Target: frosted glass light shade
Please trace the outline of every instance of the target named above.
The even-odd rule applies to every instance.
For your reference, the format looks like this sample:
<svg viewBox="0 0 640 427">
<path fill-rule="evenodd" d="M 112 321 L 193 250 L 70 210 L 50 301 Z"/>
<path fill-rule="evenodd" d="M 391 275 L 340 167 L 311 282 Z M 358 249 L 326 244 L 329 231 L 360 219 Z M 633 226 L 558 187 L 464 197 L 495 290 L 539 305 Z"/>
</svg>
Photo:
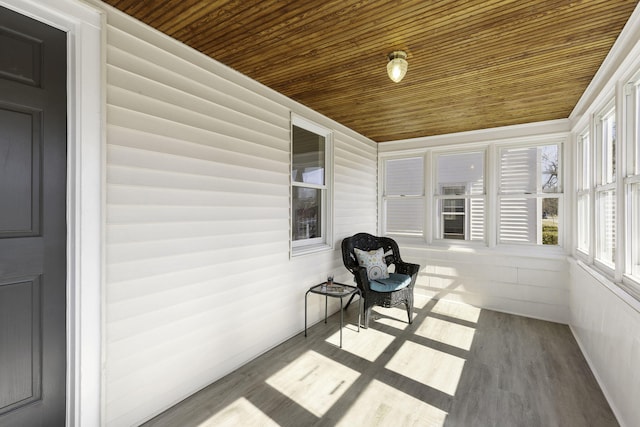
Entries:
<svg viewBox="0 0 640 427">
<path fill-rule="evenodd" d="M 408 65 L 407 59 L 407 54 L 403 51 L 393 51 L 389 56 L 389 61 L 387 65 L 387 70 L 389 78 L 396 83 L 401 81 L 407 73 Z"/>
</svg>

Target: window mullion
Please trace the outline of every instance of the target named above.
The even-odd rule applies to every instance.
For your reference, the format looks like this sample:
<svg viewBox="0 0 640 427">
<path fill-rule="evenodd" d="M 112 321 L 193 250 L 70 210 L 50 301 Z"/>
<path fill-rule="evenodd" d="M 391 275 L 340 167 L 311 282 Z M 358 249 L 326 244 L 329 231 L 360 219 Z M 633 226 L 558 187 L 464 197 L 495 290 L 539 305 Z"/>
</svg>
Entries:
<svg viewBox="0 0 640 427">
<path fill-rule="evenodd" d="M 498 220 L 499 201 L 497 196 L 498 192 L 498 172 L 500 164 L 497 159 L 498 150 L 495 144 L 491 144 L 487 150 L 486 158 L 487 168 L 486 179 L 485 183 L 487 212 L 485 225 L 487 232 L 487 245 L 491 248 L 495 248 L 497 244 L 497 236 L 499 227 Z"/>
<path fill-rule="evenodd" d="M 628 250 L 627 243 L 627 233 L 624 232 L 627 215 L 626 216 L 625 201 L 626 193 L 624 185 L 624 179 L 627 169 L 626 157 L 628 136 L 627 131 L 628 127 L 617 132 L 615 144 L 617 149 L 615 159 L 617 166 L 615 171 L 616 197 L 616 246 L 615 269 L 615 281 L 621 281 L 625 270 Z M 615 110 L 621 112 L 619 117 L 625 117 L 627 106 L 625 92 L 625 84 L 618 82 L 616 86 L 616 101 Z M 620 124 L 620 120 L 616 118 L 616 125 Z M 622 119 L 623 126 L 627 122 Z"/>
<path fill-rule="evenodd" d="M 436 222 L 435 208 L 434 199 L 434 183 L 437 182 L 437 167 L 430 167 L 433 163 L 433 153 L 429 151 L 425 153 L 423 158 L 424 162 L 424 184 L 425 208 L 425 213 L 431 213 L 424 216 L 424 238 L 427 244 L 432 244 L 434 237 L 434 229 Z M 425 172 L 427 171 L 431 171 L 431 173 Z"/>
<path fill-rule="evenodd" d="M 325 185 L 316 184 L 308 183 L 293 181 L 291 186 L 297 187 L 314 189 L 325 190 L 327 189 L 327 186 Z"/>
</svg>

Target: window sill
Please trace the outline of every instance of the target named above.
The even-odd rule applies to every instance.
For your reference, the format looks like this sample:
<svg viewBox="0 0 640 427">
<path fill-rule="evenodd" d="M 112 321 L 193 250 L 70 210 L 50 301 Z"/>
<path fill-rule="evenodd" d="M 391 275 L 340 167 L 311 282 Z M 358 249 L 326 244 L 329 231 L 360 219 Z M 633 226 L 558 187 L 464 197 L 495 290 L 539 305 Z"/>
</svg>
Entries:
<svg viewBox="0 0 640 427">
<path fill-rule="evenodd" d="M 439 240 L 428 244 L 422 240 L 418 240 L 398 239 L 397 242 L 402 246 L 417 248 L 437 252 L 450 252 L 462 254 L 480 254 L 504 256 L 511 256 L 544 259 L 566 259 L 569 255 L 562 247 L 556 246 L 516 245 L 498 245 L 494 247 L 489 247 L 483 242 L 470 242 L 462 243 Z"/>
<path fill-rule="evenodd" d="M 318 253 L 328 251 L 334 250 L 332 246 L 325 243 L 320 243 L 316 244 L 296 247 L 291 248 L 291 258 Z"/>
<path fill-rule="evenodd" d="M 633 277 L 625 274 L 622 281 L 622 288 L 629 293 L 632 297 L 636 299 L 638 303 L 638 310 L 640 313 L 640 281 L 637 277 Z"/>
<path fill-rule="evenodd" d="M 586 272 L 626 304 L 639 313 L 640 313 L 640 293 L 630 285 L 625 283 L 614 282 L 610 277 L 606 275 L 594 265 L 590 265 L 578 259 L 572 258 L 572 260 L 575 264 Z M 625 280 L 623 282 L 630 280 L 635 283 L 635 281 L 625 276 Z"/>
</svg>

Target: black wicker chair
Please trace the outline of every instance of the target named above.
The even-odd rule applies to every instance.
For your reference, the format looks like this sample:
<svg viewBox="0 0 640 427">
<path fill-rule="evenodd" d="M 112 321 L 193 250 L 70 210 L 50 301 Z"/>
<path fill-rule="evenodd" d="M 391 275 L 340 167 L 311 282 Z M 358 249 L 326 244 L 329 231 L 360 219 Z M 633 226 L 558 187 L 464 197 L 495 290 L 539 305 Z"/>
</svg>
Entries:
<svg viewBox="0 0 640 427">
<path fill-rule="evenodd" d="M 397 243 L 391 238 L 374 236 L 367 233 L 359 233 L 347 238 L 342 241 L 342 254 L 344 266 L 354 275 L 355 282 L 362 292 L 364 307 L 364 328 L 368 328 L 371 309 L 375 305 L 386 307 L 393 307 L 401 304 L 405 304 L 408 316 L 409 323 L 412 323 L 413 295 L 415 283 L 420 266 L 416 264 L 406 263 L 402 261 Z M 366 251 L 376 250 L 383 247 L 387 266 L 395 264 L 395 273 L 405 274 L 410 277 L 409 285 L 401 289 L 390 292 L 381 292 L 371 289 L 366 269 L 360 266 L 354 251 L 355 248 Z"/>
</svg>

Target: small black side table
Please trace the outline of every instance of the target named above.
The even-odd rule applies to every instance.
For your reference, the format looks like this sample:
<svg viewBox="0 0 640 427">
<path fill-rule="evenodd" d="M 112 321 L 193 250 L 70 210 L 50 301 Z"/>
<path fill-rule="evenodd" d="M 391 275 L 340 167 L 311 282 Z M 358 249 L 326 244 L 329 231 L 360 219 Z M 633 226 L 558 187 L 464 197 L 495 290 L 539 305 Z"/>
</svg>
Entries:
<svg viewBox="0 0 640 427">
<path fill-rule="evenodd" d="M 335 282 L 328 284 L 325 282 L 312 287 L 305 293 L 305 338 L 307 335 L 307 298 L 309 293 L 313 293 L 325 296 L 325 323 L 327 323 L 327 305 L 328 297 L 340 298 L 340 348 L 342 348 L 343 309 L 343 298 L 358 294 L 360 297 L 358 301 L 358 333 L 360 330 L 361 303 L 362 295 L 360 289 L 355 286 L 347 285 Z"/>
</svg>

